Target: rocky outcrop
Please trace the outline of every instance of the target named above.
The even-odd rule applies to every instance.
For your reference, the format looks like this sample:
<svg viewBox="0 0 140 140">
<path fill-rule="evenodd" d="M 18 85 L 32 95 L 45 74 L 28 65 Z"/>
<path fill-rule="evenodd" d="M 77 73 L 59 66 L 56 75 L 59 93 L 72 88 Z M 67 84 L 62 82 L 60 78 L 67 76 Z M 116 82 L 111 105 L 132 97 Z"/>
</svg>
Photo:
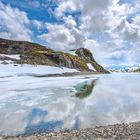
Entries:
<svg viewBox="0 0 140 140">
<path fill-rule="evenodd" d="M 77 49 L 75 53 L 82 59 L 87 63 L 90 63 L 94 68 L 97 72 L 110 73 L 106 70 L 100 65 L 96 62 L 92 54 L 88 49 L 84 48 L 80 48 L 78 49 Z"/>
<path fill-rule="evenodd" d="M 25 41 L 17 41 L 2 39 L 0 39 L 0 54 L 23 54 L 28 53 L 35 50 L 37 51 L 41 51 L 52 50 L 47 48 L 47 47 L 39 45 L 39 44 L 32 43 Z"/>
<path fill-rule="evenodd" d="M 75 53 L 77 54 L 75 55 L 71 54 L 62 52 L 55 51 L 44 46 L 37 44 L 24 41 L 14 41 L 10 40 L 0 39 L 0 54 L 11 54 L 9 55 L 16 54 L 20 54 L 20 60 L 15 60 L 14 58 L 14 63 L 23 64 L 43 65 L 48 65 L 53 66 L 64 67 L 73 68 L 82 71 L 91 71 L 88 66 L 87 63 L 90 63 L 94 68 L 97 72 L 106 73 L 108 72 L 101 66 L 97 63 L 92 55 L 92 54 L 88 49 L 82 48 L 77 49 Z M 7 57 L 6 59 L 8 59 Z"/>
<path fill-rule="evenodd" d="M 27 53 L 21 56 L 21 60 L 18 61 L 18 63 L 23 64 L 23 63 L 39 65 L 48 65 L 61 67 L 65 67 L 72 68 L 82 71 L 91 71 L 88 68 L 88 67 L 85 61 L 83 61 L 80 57 L 76 56 L 66 53 L 62 52 L 50 51 L 37 51 L 33 52 Z"/>
</svg>

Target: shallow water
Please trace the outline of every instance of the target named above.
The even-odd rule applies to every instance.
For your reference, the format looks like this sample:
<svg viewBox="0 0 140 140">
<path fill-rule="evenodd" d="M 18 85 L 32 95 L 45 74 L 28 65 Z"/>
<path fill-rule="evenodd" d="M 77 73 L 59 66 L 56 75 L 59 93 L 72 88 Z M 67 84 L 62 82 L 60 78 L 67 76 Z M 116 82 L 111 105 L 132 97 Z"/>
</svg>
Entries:
<svg viewBox="0 0 140 140">
<path fill-rule="evenodd" d="M 140 74 L 118 73 L 102 75 L 85 76 L 65 77 L 59 77 L 55 78 L 24 76 L 4 76 L 0 78 L 0 135 L 15 135 L 24 134 L 29 135 L 36 132 L 43 132 L 58 131 L 64 129 L 75 129 L 95 127 L 96 126 L 127 122 L 140 121 Z"/>
</svg>

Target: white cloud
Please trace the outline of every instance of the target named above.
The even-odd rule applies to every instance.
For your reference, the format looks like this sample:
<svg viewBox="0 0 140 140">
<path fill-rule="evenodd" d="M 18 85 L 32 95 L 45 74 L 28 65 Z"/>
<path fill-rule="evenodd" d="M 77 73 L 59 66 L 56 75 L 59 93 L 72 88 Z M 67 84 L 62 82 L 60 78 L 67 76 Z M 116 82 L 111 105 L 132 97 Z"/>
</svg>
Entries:
<svg viewBox="0 0 140 140">
<path fill-rule="evenodd" d="M 140 15 L 138 15 L 134 17 L 133 20 L 133 24 L 140 27 Z"/>
<path fill-rule="evenodd" d="M 127 62 L 125 61 L 129 60 L 130 64 L 133 60 L 138 61 L 138 53 L 135 53 L 136 49 L 135 44 L 137 41 L 137 45 L 140 39 L 140 19 L 138 15 L 136 17 L 135 13 L 138 13 L 139 9 L 139 1 L 135 1 L 130 3 L 119 4 L 119 0 L 112 0 L 114 1 L 108 0 L 107 1 L 101 0 L 98 1 L 94 0 L 83 0 L 79 1 L 75 0 L 69 0 L 65 1 L 60 1 L 57 8 L 55 9 L 55 13 L 56 17 L 61 19 L 65 22 L 62 24 L 69 34 L 66 36 L 71 36 L 73 39 L 72 43 L 70 43 L 70 40 L 65 39 L 65 43 L 58 37 L 60 39 L 50 40 L 57 42 L 59 48 L 67 49 L 72 47 L 85 47 L 90 49 L 93 53 L 95 57 L 99 62 L 103 64 L 107 63 L 110 64 L 115 62 L 119 64 L 122 61 Z M 70 13 L 72 12 L 81 12 L 81 15 L 79 17 L 79 23 L 77 24 L 74 17 L 65 15 L 65 13 Z M 105 32 L 108 36 L 106 40 L 100 41 L 103 39 L 98 40 L 99 35 Z M 53 34 L 59 34 L 57 30 L 53 30 Z M 50 31 L 47 37 L 50 36 Z M 54 49 L 54 44 L 51 44 Z M 129 22 L 130 19 L 132 22 Z M 131 15 L 133 18 L 131 19 Z M 52 34 L 51 38 L 53 38 Z"/>
<path fill-rule="evenodd" d="M 74 44 L 75 40 L 75 38 L 74 38 L 69 30 L 70 29 L 65 28 L 63 25 L 59 25 L 47 24 L 47 28 L 49 32 L 50 33 L 40 35 L 39 38 L 40 38 L 48 42 L 50 47 L 54 48 L 55 49 L 62 50 L 70 48 L 70 46 Z"/>
<path fill-rule="evenodd" d="M 36 29 L 40 30 L 38 29 L 44 28 L 45 25 L 40 21 L 36 20 L 31 20 L 31 21 L 32 27 L 33 25 Z"/>
<path fill-rule="evenodd" d="M 16 8 L 12 8 L 12 7 L 8 5 L 9 6 L 2 4 L 4 3 L 0 2 L 0 37 L 9 39 L 20 40 L 26 40 L 31 41 L 31 36 L 32 32 L 31 31 L 28 27 L 28 26 L 30 22 L 30 20 L 28 18 L 26 13 L 21 11 L 20 10 Z"/>
<path fill-rule="evenodd" d="M 43 4 L 47 4 L 47 8 L 49 9 L 49 4 L 53 4 L 57 2 L 58 7 L 56 7 L 54 11 L 51 11 L 51 15 L 53 15 L 62 22 L 56 23 L 47 23 L 45 24 L 41 21 L 28 19 L 27 13 L 23 12 L 18 9 L 0 3 L 0 37 L 8 38 L 12 39 L 21 40 L 30 40 L 33 34 L 29 27 L 31 25 L 39 31 L 41 30 L 40 35 L 38 35 L 39 38 L 47 42 L 49 47 L 59 50 L 69 50 L 74 48 L 83 47 L 89 48 L 93 53 L 96 59 L 102 64 L 106 63 L 110 64 L 115 62 L 119 63 L 119 57 L 120 59 L 120 64 L 123 60 L 125 63 L 128 59 L 129 62 L 139 62 L 138 54 L 139 52 L 138 46 L 140 38 L 140 20 L 139 11 L 140 1 L 136 0 L 132 2 L 127 2 L 122 4 L 117 0 L 97 0 L 83 0 L 79 1 L 75 0 L 56 0 L 53 2 L 43 3 Z M 34 0 L 34 7 L 42 6 L 42 4 Z M 77 18 L 70 13 L 80 13 Z M 45 32 L 47 29 L 48 33 Z M 103 36 L 102 34 L 107 34 Z M 42 29 L 44 32 L 42 33 Z"/>
<path fill-rule="evenodd" d="M 57 9 L 56 7 L 55 14 L 55 15 L 59 17 L 64 16 L 62 15 L 66 12 L 76 11 L 77 10 L 76 5 L 72 0 L 68 0 L 66 1 L 62 1 L 58 7 Z"/>
<path fill-rule="evenodd" d="M 85 40 L 84 32 L 81 32 L 83 31 L 76 29 L 78 28 L 73 28 L 71 32 L 75 39 L 75 46 L 76 48 L 81 47 L 83 47 L 84 43 L 86 39 Z"/>
<path fill-rule="evenodd" d="M 74 0 L 75 2 L 76 4 L 77 2 L 77 8 L 78 6 L 81 12 L 82 10 L 82 14 L 88 14 L 89 16 L 89 14 L 94 12 L 97 11 L 99 12 L 107 9 L 110 4 L 112 4 L 112 0 L 105 0 L 107 1 L 103 0 L 97 0 L 99 1 L 95 0 L 90 0 L 86 1 L 88 0 L 84 0 L 78 1 Z"/>
<path fill-rule="evenodd" d="M 69 17 L 63 17 L 63 19 L 67 27 L 68 26 L 70 28 L 71 28 L 77 25 L 76 21 L 74 20 L 72 16 L 67 16 Z"/>
</svg>

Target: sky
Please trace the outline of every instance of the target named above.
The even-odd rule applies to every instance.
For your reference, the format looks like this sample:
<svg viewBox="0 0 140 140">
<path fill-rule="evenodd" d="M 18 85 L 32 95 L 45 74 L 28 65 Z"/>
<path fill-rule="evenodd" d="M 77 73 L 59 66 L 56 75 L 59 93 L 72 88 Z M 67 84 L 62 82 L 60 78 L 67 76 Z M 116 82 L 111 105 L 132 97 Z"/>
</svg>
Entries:
<svg viewBox="0 0 140 140">
<path fill-rule="evenodd" d="M 34 42 L 44 45 L 56 50 L 68 51 L 75 48 L 84 47 L 90 49 L 94 56 L 96 60 L 106 68 L 116 68 L 134 66 L 140 65 L 140 0 L 0 0 L 0 38 L 3 38 L 15 40 L 22 40 Z"/>
</svg>

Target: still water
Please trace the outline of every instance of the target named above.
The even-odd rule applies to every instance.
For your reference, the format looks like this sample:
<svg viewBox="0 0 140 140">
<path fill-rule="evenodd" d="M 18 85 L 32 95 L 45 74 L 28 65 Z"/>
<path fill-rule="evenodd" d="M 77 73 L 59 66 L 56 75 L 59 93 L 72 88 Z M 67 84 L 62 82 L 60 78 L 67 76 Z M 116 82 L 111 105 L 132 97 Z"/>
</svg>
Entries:
<svg viewBox="0 0 140 140">
<path fill-rule="evenodd" d="M 118 73 L 102 75 L 85 76 L 65 77 L 50 78 L 46 77 L 19 76 L 5 76 L 0 78 L 0 135 L 15 135 L 24 134 L 29 135 L 36 132 L 44 132 L 57 131 L 67 129 L 72 129 L 89 128 L 97 126 L 119 123 L 126 122 L 140 121 L 140 74 Z"/>
</svg>

